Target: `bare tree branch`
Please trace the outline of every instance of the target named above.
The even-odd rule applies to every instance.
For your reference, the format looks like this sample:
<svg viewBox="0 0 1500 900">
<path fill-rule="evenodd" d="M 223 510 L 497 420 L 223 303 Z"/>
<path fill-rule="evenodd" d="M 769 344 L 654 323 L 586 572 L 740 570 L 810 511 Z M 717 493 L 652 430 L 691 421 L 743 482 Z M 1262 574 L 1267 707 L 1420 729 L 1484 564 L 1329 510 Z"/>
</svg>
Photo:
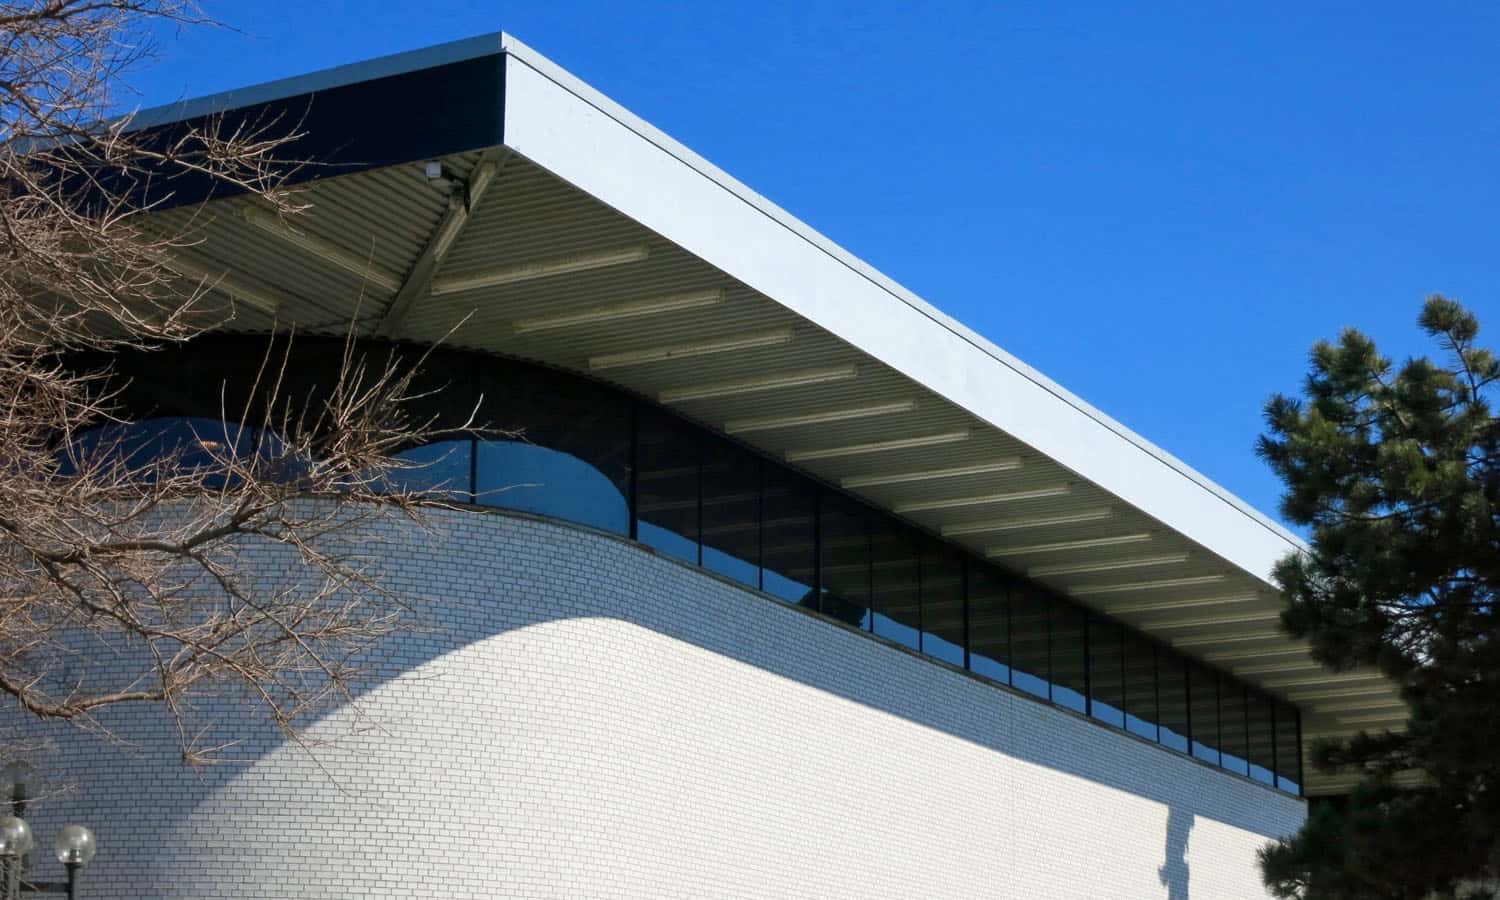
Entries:
<svg viewBox="0 0 1500 900">
<path fill-rule="evenodd" d="M 378 547 L 354 539 L 391 515 L 420 523 L 423 500 L 394 487 L 398 451 L 439 437 L 434 421 L 411 419 L 415 366 L 367 359 L 354 349 L 352 327 L 337 382 L 318 399 L 281 396 L 292 337 L 270 346 L 249 406 L 226 411 L 212 427 L 157 435 L 132 427 L 116 400 L 120 386 L 108 368 L 80 368 L 77 354 L 155 348 L 192 339 L 234 314 L 204 302 L 213 285 L 181 274 L 177 257 L 201 240 L 192 223 L 168 233 L 144 214 L 173 197 L 172 179 L 190 177 L 249 194 L 281 216 L 300 211 L 286 185 L 297 122 L 210 120 L 166 132 L 134 129 L 130 118 L 107 118 L 123 72 L 152 51 L 147 28 L 154 22 L 201 23 L 202 13 L 188 0 L 46 0 L 0 4 L 0 692 L 27 714 L 95 726 L 96 711 L 126 703 L 154 703 L 175 720 L 185 759 L 203 762 L 228 745 L 213 745 L 190 697 L 237 687 L 290 738 L 300 740 L 299 723 L 330 700 L 350 700 L 364 652 L 412 620 L 411 610 L 379 578 Z M 295 556 L 296 565 L 276 578 L 254 564 L 269 551 Z"/>
</svg>

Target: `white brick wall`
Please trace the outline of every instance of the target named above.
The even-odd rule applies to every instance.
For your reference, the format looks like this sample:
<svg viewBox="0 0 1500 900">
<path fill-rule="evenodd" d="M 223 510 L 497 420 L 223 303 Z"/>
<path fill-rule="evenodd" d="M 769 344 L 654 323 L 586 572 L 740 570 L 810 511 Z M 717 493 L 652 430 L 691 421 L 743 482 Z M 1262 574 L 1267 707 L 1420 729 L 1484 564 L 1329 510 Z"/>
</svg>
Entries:
<svg viewBox="0 0 1500 900">
<path fill-rule="evenodd" d="M 399 587 L 424 601 L 438 627 L 392 645 L 388 678 L 364 696 L 359 711 L 342 709 L 311 732 L 331 741 L 311 756 L 245 719 L 234 724 L 244 762 L 195 773 L 178 765 L 162 720 L 135 709 L 112 722 L 133 747 L 59 728 L 60 754 L 44 763 L 54 778 L 76 780 L 78 789 L 39 805 L 29 816 L 45 843 L 65 820 L 94 825 L 102 850 L 86 877 L 85 897 L 1163 897 L 1171 900 L 1262 897 L 1253 852 L 1269 837 L 1294 830 L 1305 815 L 1300 801 L 874 641 L 610 537 L 502 514 L 444 513 L 438 532 L 389 557 Z M 56 876 L 56 864 L 43 854 L 37 876 Z"/>
</svg>

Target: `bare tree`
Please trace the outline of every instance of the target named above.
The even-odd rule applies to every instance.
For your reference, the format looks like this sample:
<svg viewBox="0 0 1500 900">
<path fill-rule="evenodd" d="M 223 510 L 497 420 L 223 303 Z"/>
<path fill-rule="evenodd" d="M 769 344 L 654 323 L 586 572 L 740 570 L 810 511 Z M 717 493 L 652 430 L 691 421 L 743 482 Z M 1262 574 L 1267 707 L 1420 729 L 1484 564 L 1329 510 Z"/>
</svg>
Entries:
<svg viewBox="0 0 1500 900">
<path fill-rule="evenodd" d="M 170 197 L 173 178 L 189 177 L 248 194 L 283 216 L 298 210 L 284 183 L 292 122 L 225 128 L 218 120 L 153 134 L 107 116 L 123 73 L 150 52 L 149 29 L 159 23 L 200 23 L 198 9 L 181 0 L 41 0 L 0 4 L 0 695 L 12 698 L 20 714 L 92 724 L 99 710 L 122 703 L 156 703 L 176 720 L 186 759 L 210 759 L 191 711 L 194 693 L 237 686 L 287 734 L 296 738 L 299 721 L 331 695 L 347 695 L 362 650 L 405 623 L 402 601 L 385 588 L 354 541 L 336 539 L 381 515 L 414 515 L 419 501 L 387 484 L 396 450 L 432 438 L 431 424 L 409 418 L 413 368 L 369 364 L 347 349 L 338 382 L 312 405 L 299 407 L 279 395 L 285 353 L 268 353 L 251 408 L 223 410 L 220 427 L 155 438 L 127 428 L 109 372 L 79 370 L 77 354 L 154 348 L 191 339 L 234 313 L 207 302 L 212 282 L 187 276 L 175 256 L 194 238 L 157 230 L 143 214 Z M 263 546 L 294 549 L 300 563 L 295 579 L 269 580 L 244 562 Z"/>
</svg>

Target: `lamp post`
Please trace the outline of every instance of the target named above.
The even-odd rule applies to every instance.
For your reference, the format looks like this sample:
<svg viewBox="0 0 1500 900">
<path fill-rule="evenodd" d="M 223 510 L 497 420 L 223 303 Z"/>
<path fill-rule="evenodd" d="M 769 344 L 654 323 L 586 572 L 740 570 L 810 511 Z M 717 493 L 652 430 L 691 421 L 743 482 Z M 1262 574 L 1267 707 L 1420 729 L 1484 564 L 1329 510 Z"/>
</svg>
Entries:
<svg viewBox="0 0 1500 900">
<path fill-rule="evenodd" d="M 91 861 L 98 849 L 93 833 L 85 826 L 73 824 L 60 829 L 54 842 L 55 855 L 65 868 L 67 877 L 65 882 L 34 881 L 27 878 L 30 870 L 30 852 L 35 844 L 30 825 L 22 818 L 30 792 L 31 768 L 23 763 L 13 763 L 5 768 L 4 775 L 8 782 L 12 815 L 0 819 L 0 861 L 4 874 L 4 900 L 18 900 L 23 893 L 65 893 L 69 900 L 76 900 L 83 867 Z"/>
</svg>

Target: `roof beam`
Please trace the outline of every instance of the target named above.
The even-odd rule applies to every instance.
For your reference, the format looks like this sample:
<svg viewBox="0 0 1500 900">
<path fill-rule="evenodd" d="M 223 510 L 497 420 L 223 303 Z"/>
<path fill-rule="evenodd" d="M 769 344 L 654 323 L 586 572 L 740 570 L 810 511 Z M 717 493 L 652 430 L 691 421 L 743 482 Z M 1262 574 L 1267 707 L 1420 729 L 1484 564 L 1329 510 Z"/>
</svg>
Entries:
<svg viewBox="0 0 1500 900">
<path fill-rule="evenodd" d="M 375 331 L 376 336 L 391 337 L 398 331 L 414 303 L 430 293 L 435 273 L 490 187 L 498 178 L 513 152 L 508 148 L 495 148 L 485 152 L 470 173 L 461 194 L 456 192 L 449 199 L 449 208 L 432 233 L 422 251 L 406 275 Z"/>
<path fill-rule="evenodd" d="M 1172 646 L 1181 648 L 1210 646 L 1232 644 L 1246 644 L 1262 647 L 1268 646 L 1273 649 L 1279 649 L 1286 646 L 1286 638 L 1276 631 L 1235 632 L 1227 634 L 1210 632 L 1200 635 L 1188 635 L 1172 638 L 1170 642 Z"/>
<path fill-rule="evenodd" d="M 1408 710 L 1407 704 L 1399 698 L 1393 699 L 1382 699 L 1365 702 L 1360 702 L 1341 704 L 1337 710 L 1330 711 L 1324 714 L 1333 718 L 1340 718 L 1347 713 L 1361 711 L 1380 709 L 1388 710 L 1393 714 L 1399 713 L 1403 715 L 1407 714 Z"/>
<path fill-rule="evenodd" d="M 965 430 L 830 447 L 787 451 L 785 458 L 790 462 L 800 462 L 812 460 L 942 445 L 967 440 L 970 436 L 970 431 Z"/>
<path fill-rule="evenodd" d="M 782 328 L 772 330 L 711 339 L 698 342 L 619 352 L 590 357 L 587 361 L 588 368 L 593 371 L 648 364 L 750 349 L 786 345 L 792 341 L 793 335 L 791 328 Z"/>
<path fill-rule="evenodd" d="M 1394 720 L 1399 723 L 1404 723 L 1407 717 L 1405 710 L 1393 710 L 1383 713 L 1378 713 L 1353 716 L 1346 716 L 1335 714 L 1341 724 L 1349 724 L 1354 725 L 1376 723 L 1390 723 Z"/>
<path fill-rule="evenodd" d="M 591 307 L 568 312 L 552 313 L 519 319 L 512 322 L 512 329 L 515 334 L 522 335 L 660 314 L 715 306 L 724 302 L 727 293 L 722 287 L 674 293 Z"/>
<path fill-rule="evenodd" d="M 1230 616 L 1202 616 L 1194 618 L 1144 622 L 1138 619 L 1125 620 L 1149 631 L 1203 627 L 1220 629 L 1228 625 L 1251 624 L 1274 621 L 1280 617 L 1278 611 Z"/>
<path fill-rule="evenodd" d="M 1245 593 L 1173 600 L 1158 600 L 1138 601 L 1131 603 L 1106 604 L 1106 611 L 1113 615 L 1203 608 L 1250 602 L 1260 599 L 1260 595 L 1256 593 Z M 1298 650 L 1299 655 L 1305 655 L 1305 651 Z"/>
<path fill-rule="evenodd" d="M 855 378 L 859 372 L 857 366 L 849 364 L 838 366 L 795 371 L 739 380 L 704 384 L 663 390 L 658 393 L 659 402 L 666 404 L 781 389 L 816 385 Z"/>
<path fill-rule="evenodd" d="M 1278 686 L 1277 690 L 1284 690 L 1286 696 L 1297 702 L 1305 702 L 1317 700 L 1333 700 L 1343 698 L 1386 694 L 1393 695 L 1396 689 L 1394 684 L 1388 681 L 1380 682 L 1373 682 L 1360 686 L 1348 687 L 1336 682 L 1326 682 L 1327 687 L 1320 689 L 1297 687 L 1286 689 Z"/>
<path fill-rule="evenodd" d="M 1304 675 L 1280 676 L 1270 675 L 1257 680 L 1265 685 L 1282 689 L 1333 683 L 1345 685 L 1372 684 L 1393 685 L 1391 681 L 1380 673 L 1362 673 L 1356 672 L 1334 673 L 1317 665 L 1312 668 L 1320 674 L 1316 677 L 1310 678 Z"/>
<path fill-rule="evenodd" d="M 241 282 L 224 271 L 214 271 L 175 255 L 167 261 L 168 266 L 182 276 L 200 281 L 205 288 L 215 290 L 230 297 L 232 301 L 240 302 L 274 318 L 280 313 L 281 298 Z"/>
<path fill-rule="evenodd" d="M 1183 553 L 1100 562 L 1052 565 L 1031 567 L 1027 570 L 1027 574 L 1033 577 L 1041 577 L 1086 574 L 1127 569 L 1182 564 L 1190 558 L 1188 553 Z"/>
<path fill-rule="evenodd" d="M 970 506 L 1048 498 L 1069 494 L 1072 488 L 1070 484 L 1065 483 L 1031 489 L 972 496 L 897 504 L 892 511 L 899 515 L 909 513 L 959 508 Z"/>
<path fill-rule="evenodd" d="M 998 459 L 988 463 L 936 469 L 856 476 L 841 479 L 841 486 L 850 489 L 988 474 L 1021 469 L 1025 462 L 1018 455 Z"/>
<path fill-rule="evenodd" d="M 1270 658 L 1283 657 L 1293 657 L 1299 659 L 1310 659 L 1310 649 L 1304 645 L 1289 649 L 1271 650 L 1255 649 L 1227 652 L 1209 652 L 1203 654 L 1204 660 L 1218 664 L 1223 663 L 1231 663 L 1237 660 L 1254 660 L 1258 661 Z"/>
<path fill-rule="evenodd" d="M 830 423 L 913 411 L 917 404 L 915 399 L 802 414 L 725 421 L 722 431 L 727 434 L 735 434 Z M 846 479 L 844 486 L 850 487 Z"/>
<path fill-rule="evenodd" d="M 1107 519 L 1114 515 L 1111 507 L 1099 507 L 1064 514 L 972 522 L 941 527 L 941 535 L 947 537 L 1036 528 L 1079 523 Z"/>
<path fill-rule="evenodd" d="M 1291 672 L 1304 674 L 1311 671 L 1322 671 L 1321 667 L 1304 654 L 1302 658 L 1294 661 L 1246 667 L 1237 667 L 1231 669 L 1235 676 L 1259 676 Z"/>
<path fill-rule="evenodd" d="M 1141 591 L 1178 587 L 1186 587 L 1221 582 L 1227 577 L 1222 574 L 1195 576 L 1140 582 L 1113 584 L 1083 585 L 1069 589 L 1071 594 L 1078 596 Z"/>
<path fill-rule="evenodd" d="M 247 222 L 293 246 L 392 292 L 398 291 L 403 284 L 400 277 L 375 263 L 371 258 L 358 254 L 292 224 L 274 212 L 252 203 L 241 208 L 241 215 Z"/>
<path fill-rule="evenodd" d="M 991 557 L 1000 557 L 1037 554 L 1097 548 L 1152 541 L 1152 534 L 1147 532 L 1038 544 L 1016 545 L 1005 545 L 986 548 L 985 555 Z"/>
<path fill-rule="evenodd" d="M 477 290 L 556 276 L 588 271 L 642 261 L 651 255 L 650 245 L 643 243 L 598 250 L 581 250 L 558 256 L 523 261 L 483 270 L 442 276 L 433 280 L 430 291 L 434 295 Z"/>
</svg>

